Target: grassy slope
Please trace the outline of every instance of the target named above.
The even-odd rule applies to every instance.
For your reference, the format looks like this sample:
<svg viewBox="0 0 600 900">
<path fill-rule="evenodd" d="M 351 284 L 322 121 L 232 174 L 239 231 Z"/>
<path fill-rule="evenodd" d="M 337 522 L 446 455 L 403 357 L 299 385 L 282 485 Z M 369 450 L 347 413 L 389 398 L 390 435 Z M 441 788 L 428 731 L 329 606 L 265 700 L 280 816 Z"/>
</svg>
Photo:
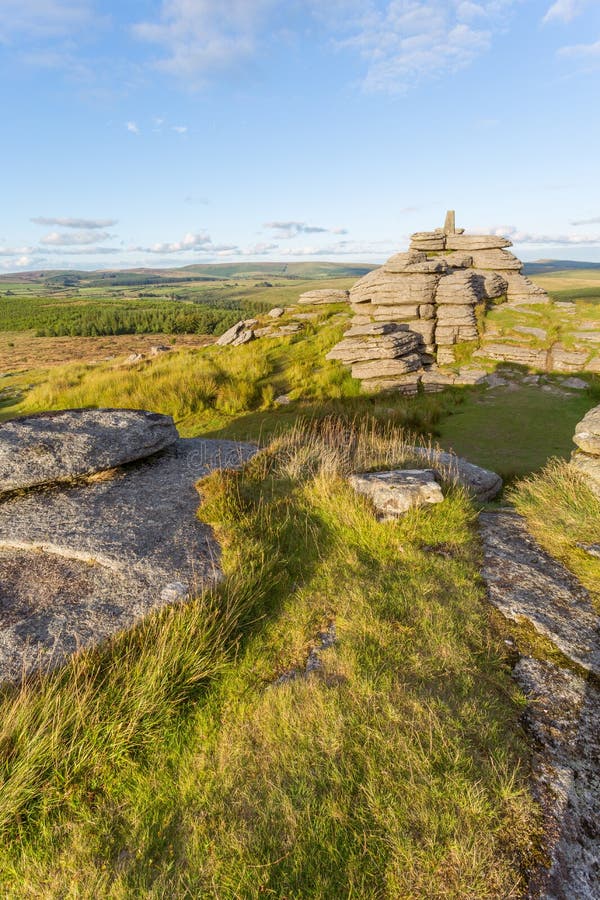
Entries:
<svg viewBox="0 0 600 900">
<path fill-rule="evenodd" d="M 215 473 L 204 482 L 202 515 L 215 525 L 224 546 L 225 580 L 216 595 L 160 613 L 102 650 L 80 656 L 59 674 L 4 700 L 0 717 L 5 783 L 0 798 L 0 880 L 6 897 L 287 897 L 492 898 L 521 896 L 537 840 L 537 819 L 526 790 L 527 750 L 518 723 L 520 701 L 484 605 L 471 507 L 463 494 L 451 489 L 443 506 L 412 512 L 399 523 L 380 524 L 340 478 L 350 467 L 401 462 L 405 453 L 402 434 L 328 426 L 319 432 L 295 432 L 252 461 L 242 473 Z M 322 668 L 313 675 L 275 683 L 282 673 L 302 669 L 319 630 L 335 623 L 337 644 L 321 654 Z"/>
</svg>

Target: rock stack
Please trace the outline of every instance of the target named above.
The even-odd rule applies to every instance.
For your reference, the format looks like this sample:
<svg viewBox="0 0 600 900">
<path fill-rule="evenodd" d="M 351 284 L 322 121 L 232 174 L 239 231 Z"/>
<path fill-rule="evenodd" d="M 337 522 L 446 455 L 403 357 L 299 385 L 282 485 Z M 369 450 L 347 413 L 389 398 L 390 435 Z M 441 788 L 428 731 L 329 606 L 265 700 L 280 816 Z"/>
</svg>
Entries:
<svg viewBox="0 0 600 900">
<path fill-rule="evenodd" d="M 514 304 L 548 302 L 548 295 L 521 274 L 523 264 L 504 248 L 512 245 L 507 239 L 496 235 L 469 235 L 454 226 L 454 212 L 449 212 L 443 229 L 413 234 L 409 251 L 395 254 L 384 265 L 365 276 L 350 291 L 350 300 L 354 314 L 350 330 L 328 356 L 352 365 L 352 374 L 361 380 L 367 389 L 398 389 L 409 393 L 417 390 L 420 383 L 427 390 L 445 386 L 447 379 L 435 366 L 454 363 L 456 344 L 478 342 L 477 306 L 484 312 L 487 302 L 504 300 Z"/>
<path fill-rule="evenodd" d="M 583 475 L 591 490 L 600 499 L 600 405 L 588 412 L 584 418 L 577 424 L 575 435 L 573 439 L 578 448 L 572 455 L 571 464 Z"/>
</svg>

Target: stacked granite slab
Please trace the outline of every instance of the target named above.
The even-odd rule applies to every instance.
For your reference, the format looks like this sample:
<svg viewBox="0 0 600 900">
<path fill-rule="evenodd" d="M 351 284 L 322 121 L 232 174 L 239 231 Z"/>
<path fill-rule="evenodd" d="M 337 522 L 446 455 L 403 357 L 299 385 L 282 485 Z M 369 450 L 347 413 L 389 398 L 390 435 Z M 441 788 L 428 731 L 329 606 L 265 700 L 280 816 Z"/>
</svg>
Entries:
<svg viewBox="0 0 600 900">
<path fill-rule="evenodd" d="M 298 303 L 302 305 L 325 305 L 339 303 L 347 303 L 349 296 L 348 290 L 330 289 L 319 289 L 306 292 L 300 295 Z"/>
</svg>

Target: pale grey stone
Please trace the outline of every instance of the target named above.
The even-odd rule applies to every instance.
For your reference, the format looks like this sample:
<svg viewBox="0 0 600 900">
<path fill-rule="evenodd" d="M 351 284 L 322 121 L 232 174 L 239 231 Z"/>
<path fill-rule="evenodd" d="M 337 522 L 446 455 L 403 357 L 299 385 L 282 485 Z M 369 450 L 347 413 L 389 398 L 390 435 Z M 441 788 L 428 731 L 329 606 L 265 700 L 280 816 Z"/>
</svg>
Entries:
<svg viewBox="0 0 600 900">
<path fill-rule="evenodd" d="M 433 448 L 410 447 L 410 455 L 424 461 L 430 466 L 440 472 L 444 480 L 451 481 L 463 487 L 479 501 L 484 503 L 495 498 L 502 488 L 503 484 L 501 477 L 492 471 L 476 465 L 452 453 Z"/>
<path fill-rule="evenodd" d="M 394 359 L 418 349 L 421 343 L 421 335 L 407 331 L 394 334 L 361 339 L 357 338 L 344 339 L 336 345 L 325 357 L 331 360 L 339 360 L 350 363 L 369 360 L 384 359 Z"/>
<path fill-rule="evenodd" d="M 567 350 L 559 345 L 555 345 L 551 348 L 549 360 L 549 367 L 552 371 L 572 373 L 579 372 L 585 369 L 589 354 L 589 350 Z"/>
<path fill-rule="evenodd" d="M 232 326 L 219 337 L 216 343 L 221 346 L 232 344 L 236 339 L 245 329 L 244 321 L 242 320 Z"/>
<path fill-rule="evenodd" d="M 600 456 L 600 404 L 590 410 L 576 426 L 575 433 L 573 440 L 576 445 L 586 453 Z M 583 382 L 584 386 L 587 387 L 587 383 Z"/>
<path fill-rule="evenodd" d="M 385 518 L 394 518 L 405 513 L 410 509 L 443 502 L 444 498 L 437 473 L 430 469 L 407 469 L 379 472 L 364 473 L 351 475 L 348 480 L 355 491 L 368 497 L 372 502 L 378 514 Z"/>
<path fill-rule="evenodd" d="M 600 499 L 600 457 L 597 456 L 575 451 L 571 459 L 570 463 L 583 477 L 587 485 L 593 494 Z"/>
<path fill-rule="evenodd" d="M 240 346 L 248 343 L 254 339 L 254 332 L 250 329 L 246 329 L 241 331 L 238 335 L 233 341 L 231 345 L 234 347 Z"/>
<path fill-rule="evenodd" d="M 473 260 L 473 264 L 476 269 L 489 270 L 496 272 L 514 271 L 520 272 L 524 264 L 513 254 L 501 249 L 490 249 L 488 250 L 477 250 L 472 253 Z"/>
<path fill-rule="evenodd" d="M 537 545 L 527 530 L 523 519 L 515 513 L 502 512 L 481 514 L 480 521 L 484 552 L 483 576 L 486 582 L 490 601 L 509 619 L 515 621 L 525 617 L 538 632 L 546 637 L 567 656 L 587 671 L 600 675 L 600 645 L 599 630 L 600 620 L 594 611 L 588 593 L 572 574 Z"/>
<path fill-rule="evenodd" d="M 528 346 L 512 344 L 484 343 L 482 347 L 474 353 L 474 357 L 506 362 L 512 362 L 540 370 L 546 370 L 547 364 L 547 351 L 534 349 Z"/>
<path fill-rule="evenodd" d="M 82 409 L 47 413 L 10 420 L 0 425 L 0 494 L 50 483 L 61 482 L 111 469 L 154 454 L 175 443 L 179 439 L 172 417 L 139 410 L 111 409 Z"/>
<path fill-rule="evenodd" d="M 582 379 L 574 377 L 568 377 L 570 378 L 561 379 L 560 382 L 561 386 L 570 390 L 587 390 L 589 387 L 588 383 Z"/>
<path fill-rule="evenodd" d="M 0 681 L 20 678 L 22 673 L 59 664 L 79 648 L 94 645 L 137 622 L 158 606 L 172 601 L 171 588 L 176 581 L 188 587 L 190 595 L 198 594 L 219 577 L 219 548 L 211 529 L 196 517 L 200 500 L 195 486 L 198 479 L 216 467 L 235 467 L 254 454 L 256 448 L 227 441 L 188 439 L 169 446 L 161 455 L 141 460 L 115 472 L 111 478 L 81 484 L 48 488 L 0 500 L 0 581 L 2 585 L 0 639 Z"/>
<path fill-rule="evenodd" d="M 349 292 L 345 290 L 331 289 L 321 289 L 303 293 L 299 298 L 298 303 L 305 305 L 321 305 L 337 303 L 347 303 L 349 296 Z"/>
<path fill-rule="evenodd" d="M 283 308 L 279 307 L 275 307 L 268 312 L 268 316 L 272 318 L 279 318 L 284 315 L 285 310 Z"/>
</svg>

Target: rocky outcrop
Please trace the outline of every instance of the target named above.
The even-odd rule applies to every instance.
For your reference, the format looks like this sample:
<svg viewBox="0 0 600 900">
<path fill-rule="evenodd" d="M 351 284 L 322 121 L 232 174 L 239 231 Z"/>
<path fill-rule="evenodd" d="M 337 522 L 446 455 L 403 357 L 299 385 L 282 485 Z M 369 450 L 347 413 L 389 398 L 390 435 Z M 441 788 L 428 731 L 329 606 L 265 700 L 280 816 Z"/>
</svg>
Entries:
<svg viewBox="0 0 600 900">
<path fill-rule="evenodd" d="M 355 316 L 351 323 L 353 329 L 379 323 L 403 326 L 420 337 L 419 348 L 420 364 L 416 366 L 414 358 L 379 373 L 373 363 L 379 357 L 368 354 L 376 345 L 365 342 L 361 359 L 353 357 L 353 376 L 359 378 L 367 390 L 394 389 L 413 394 L 417 389 L 436 390 L 446 386 L 442 373 L 436 378 L 428 377 L 435 362 L 443 366 L 456 362 L 455 348 L 456 344 L 475 344 L 481 338 L 477 309 L 495 300 L 512 298 L 520 302 L 524 296 L 540 301 L 548 296 L 521 275 L 522 263 L 504 248 L 512 246 L 507 239 L 496 235 L 468 235 L 454 226 L 454 214 L 450 211 L 444 229 L 414 234 L 408 252 L 394 254 L 382 267 L 364 276 L 350 291 L 350 300 Z M 337 352 L 349 335 L 335 348 L 329 358 L 346 360 Z M 406 354 L 398 353 L 392 358 L 402 360 Z M 409 370 L 413 378 L 407 381 L 405 376 Z"/>
<path fill-rule="evenodd" d="M 600 405 L 588 412 L 576 427 L 575 435 L 573 439 L 578 448 L 572 455 L 571 464 L 581 473 L 592 492 L 600 499 Z"/>
<path fill-rule="evenodd" d="M 177 442 L 179 438 L 172 417 L 139 410 L 115 409 L 69 410 L 14 419 L 0 425 L 0 494 L 52 483 L 68 481 L 114 468 L 154 454 Z"/>
<path fill-rule="evenodd" d="M 430 469 L 404 469 L 398 470 L 354 474 L 349 477 L 349 482 L 355 491 L 368 497 L 372 502 L 377 513 L 384 519 L 396 518 L 406 512 L 411 508 L 440 503 L 444 498 L 440 484 L 438 473 Z"/>
<path fill-rule="evenodd" d="M 298 302 L 302 305 L 321 305 L 339 303 L 347 303 L 349 296 L 349 292 L 345 290 L 329 289 L 321 289 L 307 292 L 300 295 Z"/>
<path fill-rule="evenodd" d="M 183 440 L 176 438 L 160 454 L 139 458 L 101 478 L 65 485 L 72 468 L 61 469 L 63 456 L 58 458 L 52 487 L 45 478 L 43 489 L 32 488 L 25 494 L 6 494 L 0 501 L 0 682 L 19 678 L 22 673 L 59 664 L 78 648 L 93 645 L 135 623 L 159 606 L 195 595 L 219 577 L 219 549 L 211 529 L 200 522 L 196 515 L 200 500 L 194 484 L 212 468 L 238 466 L 254 452 L 253 447 L 232 442 L 195 439 Z M 93 432 L 91 416 L 103 422 L 103 411 L 72 411 L 68 418 L 56 417 L 63 427 L 59 437 L 67 451 L 84 430 Z M 123 418 L 120 446 L 126 445 L 127 419 Z M 135 434 L 136 420 L 132 419 L 130 439 Z"/>
</svg>

